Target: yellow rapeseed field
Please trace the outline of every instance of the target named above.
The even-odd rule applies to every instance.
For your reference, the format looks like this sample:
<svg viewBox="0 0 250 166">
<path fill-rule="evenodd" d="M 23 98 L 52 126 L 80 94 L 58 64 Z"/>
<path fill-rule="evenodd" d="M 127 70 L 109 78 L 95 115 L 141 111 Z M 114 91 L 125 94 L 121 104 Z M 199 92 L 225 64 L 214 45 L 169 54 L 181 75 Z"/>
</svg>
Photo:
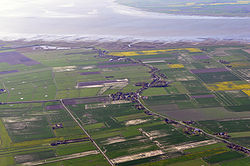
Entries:
<svg viewBox="0 0 250 166">
<path fill-rule="evenodd" d="M 250 63 L 248 62 L 233 62 L 229 64 L 233 67 L 241 67 L 250 66 Z"/>
<path fill-rule="evenodd" d="M 168 67 L 171 68 L 184 68 L 184 65 L 182 64 L 169 64 Z"/>
<path fill-rule="evenodd" d="M 201 52 L 203 52 L 198 48 L 177 48 L 179 49 L 174 49 L 158 50 L 153 50 L 141 51 L 137 51 L 121 52 L 113 52 L 109 53 L 109 55 L 116 56 L 132 56 L 147 55 L 154 55 L 167 52 L 176 51 L 189 51 L 190 53 Z"/>
<path fill-rule="evenodd" d="M 250 89 L 246 89 L 242 90 L 243 92 L 249 96 L 250 96 Z"/>
<path fill-rule="evenodd" d="M 221 91 L 236 90 L 241 90 L 250 89 L 250 84 L 237 84 L 233 82 L 229 82 L 231 81 L 227 82 L 221 82 L 213 84 L 209 84 L 207 85 L 208 89 L 212 90 L 213 91 Z"/>
<path fill-rule="evenodd" d="M 229 2 L 215 3 L 208 4 L 213 6 L 220 5 L 236 5 L 249 4 L 250 2 L 250 1 L 246 0 L 240 0 L 242 1 L 233 2 Z"/>
</svg>

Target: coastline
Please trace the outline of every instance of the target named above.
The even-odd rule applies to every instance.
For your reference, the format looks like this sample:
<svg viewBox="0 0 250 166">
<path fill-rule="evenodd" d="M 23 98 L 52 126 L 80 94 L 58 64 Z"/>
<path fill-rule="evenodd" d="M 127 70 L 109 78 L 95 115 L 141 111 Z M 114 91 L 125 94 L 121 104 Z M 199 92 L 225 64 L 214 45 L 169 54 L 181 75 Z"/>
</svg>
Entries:
<svg viewBox="0 0 250 166">
<path fill-rule="evenodd" d="M 109 21 L 111 15 L 108 14 L 104 17 L 100 17 L 83 20 L 79 18 L 80 22 L 88 21 L 95 22 L 99 19 L 102 23 L 90 25 L 92 26 L 90 27 L 83 24 L 75 24 L 74 20 L 70 23 L 74 25 L 73 27 L 69 26 L 62 32 L 57 31 L 58 27 L 54 27 L 51 22 L 55 21 L 61 25 L 61 22 L 66 21 L 72 21 L 70 20 L 46 20 L 43 22 L 36 22 L 40 18 L 33 18 L 28 20 L 29 25 L 25 21 L 29 18 L 24 18 L 23 24 L 21 24 L 20 29 L 27 29 L 25 27 L 31 26 L 34 24 L 42 25 L 46 23 L 50 23 L 46 31 L 41 30 L 37 27 L 28 31 L 18 32 L 19 29 L 12 31 L 17 33 L 8 32 L 4 33 L 4 31 L 0 32 L 0 40 L 11 41 L 19 40 L 30 41 L 35 41 L 39 40 L 44 41 L 53 41 L 80 42 L 85 41 L 112 42 L 116 41 L 135 42 L 140 42 L 144 41 L 149 42 L 168 42 L 172 43 L 177 42 L 199 42 L 210 39 L 214 40 L 223 41 L 232 40 L 246 43 L 250 43 L 250 35 L 247 31 L 249 24 L 245 24 L 244 22 L 250 21 L 250 17 L 222 17 L 200 16 L 196 16 L 180 15 L 150 12 L 145 11 L 138 8 L 123 5 L 114 0 L 106 0 L 105 3 L 113 15 L 119 19 L 122 18 L 122 20 L 117 22 Z M 124 23 L 124 22 L 132 20 L 132 23 Z M 101 29 L 100 25 L 108 28 Z M 71 31 L 66 29 L 73 29 L 76 31 Z M 55 31 L 55 33 L 49 33 L 49 31 Z M 17 19 L 12 22 L 19 21 L 19 19 Z M 107 23 L 103 20 L 108 19 Z M 16 26 L 11 24 L 11 25 L 10 27 Z M 82 27 L 79 29 L 74 27 Z M 215 31 L 218 27 L 219 31 Z M 97 29 L 94 31 L 90 30 L 92 29 Z M 155 19 L 157 21 L 152 23 Z M 114 24 L 118 26 L 111 26 Z M 9 21 L 8 19 L 3 21 Z M 190 19 L 192 23 L 189 23 Z"/>
<path fill-rule="evenodd" d="M 30 42 L 31 41 L 35 41 L 56 42 L 97 42 L 101 43 L 112 42 L 128 42 L 132 43 L 137 42 L 149 42 L 172 43 L 185 42 L 189 43 L 194 42 L 204 42 L 213 40 L 214 41 L 232 41 L 244 43 L 250 43 L 250 36 L 248 37 L 219 37 L 213 36 L 215 37 L 207 36 L 199 36 L 195 37 L 195 36 L 186 37 L 180 36 L 182 37 L 153 37 L 145 36 L 117 35 L 97 35 L 99 34 L 94 35 L 82 34 L 84 35 L 78 34 L 64 34 L 60 35 L 54 34 L 23 34 L 19 33 L 7 34 L 1 34 L 0 32 L 0 41 L 18 41 L 18 40 Z"/>
<path fill-rule="evenodd" d="M 150 10 L 147 10 L 143 8 L 131 6 L 129 4 L 125 4 L 121 3 L 116 0 L 111 0 L 112 2 L 117 4 L 117 6 L 123 7 L 127 7 L 127 9 L 130 9 L 148 13 L 152 13 L 157 14 L 160 16 L 164 16 L 174 17 L 191 18 L 195 19 L 196 18 L 213 19 L 250 19 L 250 16 L 233 16 L 221 15 L 203 14 L 205 15 L 199 14 L 183 14 L 173 13 L 161 12 L 153 11 L 149 9 Z"/>
<path fill-rule="evenodd" d="M 249 46 L 250 42 L 233 40 L 223 40 L 209 39 L 205 39 L 198 41 L 175 41 L 167 42 L 159 41 L 131 40 L 115 40 L 111 41 L 91 40 L 69 40 L 49 40 L 51 41 L 41 39 L 33 40 L 20 39 L 16 40 L 10 40 L 8 41 L 0 40 L 0 48 L 5 46 L 8 45 L 12 45 L 11 49 L 28 48 L 33 47 L 34 45 L 38 46 L 39 45 L 56 46 L 61 47 L 81 48 L 83 46 L 86 48 L 91 48 L 96 47 L 105 49 L 111 51 L 123 51 L 144 50 L 148 50 L 161 49 L 170 48 L 194 47 L 199 47 L 222 46 Z"/>
</svg>

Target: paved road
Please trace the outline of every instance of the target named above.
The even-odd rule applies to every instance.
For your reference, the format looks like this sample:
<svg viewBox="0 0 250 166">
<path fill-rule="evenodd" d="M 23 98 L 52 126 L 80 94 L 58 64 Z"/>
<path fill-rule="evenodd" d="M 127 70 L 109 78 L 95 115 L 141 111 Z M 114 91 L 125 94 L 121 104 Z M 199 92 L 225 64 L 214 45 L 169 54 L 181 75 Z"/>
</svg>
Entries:
<svg viewBox="0 0 250 166">
<path fill-rule="evenodd" d="M 211 137 L 217 140 L 222 141 L 229 144 L 235 144 L 231 142 L 222 138 L 218 137 L 215 135 L 208 133 L 203 130 L 196 127 L 197 129 L 201 130 L 203 134 L 209 137 Z M 158 115 L 157 116 L 165 119 L 167 118 L 168 119 L 170 119 L 170 118 L 164 115 L 162 115 L 153 111 L 152 111 L 144 105 L 141 101 L 142 100 L 141 97 L 141 95 L 138 101 L 141 105 L 143 105 L 146 110 L 154 113 L 154 115 Z M 185 127 L 192 127 L 193 129 L 193 126 L 189 125 L 186 124 L 181 121 L 174 120 L 177 122 L 181 125 Z M 244 147 L 247 149 L 249 148 Z"/>
<path fill-rule="evenodd" d="M 33 166 L 42 165 L 46 164 L 53 163 L 66 160 L 78 158 L 90 155 L 95 155 L 100 153 L 96 150 L 92 150 L 94 151 L 89 151 L 85 152 L 77 153 L 71 155 L 56 157 L 52 159 L 54 160 L 48 160 L 50 161 L 44 160 L 43 161 L 31 162 L 24 163 L 21 165 L 28 166 Z"/>
<path fill-rule="evenodd" d="M 65 109 L 70 115 L 82 130 L 90 139 L 91 141 L 95 146 L 101 153 L 109 163 L 111 166 L 115 166 L 114 165 L 111 161 L 101 149 L 96 143 L 93 139 L 83 127 L 79 122 L 74 116 L 71 112 L 65 105 L 62 98 L 61 100 L 60 98 L 60 101 L 62 105 Z"/>
<path fill-rule="evenodd" d="M 39 103 L 54 102 L 58 102 L 61 100 L 59 99 L 54 99 L 52 100 L 44 100 L 30 101 L 24 101 L 10 102 L 4 102 L 0 103 L 0 105 L 4 105 L 15 104 L 22 104 L 35 103 Z M 95 98 L 102 97 L 109 97 L 107 96 L 98 96 L 96 97 L 86 97 L 72 98 L 62 99 L 65 100 L 70 100 L 85 99 Z"/>
</svg>

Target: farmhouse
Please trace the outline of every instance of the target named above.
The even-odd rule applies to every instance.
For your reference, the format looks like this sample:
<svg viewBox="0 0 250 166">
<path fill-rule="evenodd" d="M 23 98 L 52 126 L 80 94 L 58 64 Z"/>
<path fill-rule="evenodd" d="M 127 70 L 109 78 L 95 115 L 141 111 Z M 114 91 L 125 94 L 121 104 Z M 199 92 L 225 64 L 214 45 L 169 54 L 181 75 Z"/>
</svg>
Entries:
<svg viewBox="0 0 250 166">
<path fill-rule="evenodd" d="M 0 94 L 5 93 L 8 91 L 5 89 L 0 89 Z"/>
<path fill-rule="evenodd" d="M 57 124 L 56 124 L 52 126 L 52 128 L 53 130 L 63 128 L 63 124 L 61 123 Z"/>
</svg>

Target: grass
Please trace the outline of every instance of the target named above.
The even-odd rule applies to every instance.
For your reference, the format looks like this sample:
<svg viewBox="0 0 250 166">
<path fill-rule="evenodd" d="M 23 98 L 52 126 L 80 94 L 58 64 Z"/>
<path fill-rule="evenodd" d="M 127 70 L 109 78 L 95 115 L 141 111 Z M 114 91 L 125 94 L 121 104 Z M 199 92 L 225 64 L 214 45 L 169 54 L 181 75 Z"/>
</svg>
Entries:
<svg viewBox="0 0 250 166">
<path fill-rule="evenodd" d="M 222 91 L 223 92 L 216 92 L 214 93 L 216 97 L 217 100 L 221 103 L 223 104 L 221 105 L 228 106 L 237 105 L 237 102 L 236 102 L 234 97 Z"/>
<path fill-rule="evenodd" d="M 118 129 L 117 131 L 113 131 L 109 132 L 108 131 L 100 132 L 94 134 L 94 133 L 91 135 L 93 138 L 94 139 L 106 138 L 111 137 L 119 136 L 121 133 Z"/>
<path fill-rule="evenodd" d="M 85 129 L 88 130 L 94 129 L 103 128 L 105 127 L 105 124 L 103 123 L 97 123 L 93 124 L 84 126 Z"/>
<path fill-rule="evenodd" d="M 10 156 L 1 156 L 0 158 L 0 162 L 1 166 L 8 166 L 15 165 L 15 162 L 14 157 Z"/>
<path fill-rule="evenodd" d="M 189 101 L 179 101 L 181 102 L 176 102 L 176 104 L 177 104 L 179 109 L 190 109 L 198 107 L 193 103 L 195 102 Z"/>
<path fill-rule="evenodd" d="M 13 76 L 5 77 L 1 81 L 5 83 L 7 89 L 9 90 L 9 94 L 8 101 L 22 101 L 41 100 L 45 100 L 54 99 L 56 90 L 56 88 L 54 84 L 52 79 L 51 70 L 47 69 L 46 70 L 37 72 L 37 71 L 31 72 L 33 71 L 31 71 L 27 73 L 23 72 Z"/>
<path fill-rule="evenodd" d="M 249 57 L 249 53 L 246 52 L 241 49 L 235 49 L 231 50 L 227 50 L 226 52 L 237 57 L 239 57 L 244 58 L 240 60 L 243 60 L 247 58 L 245 57 Z"/>
<path fill-rule="evenodd" d="M 189 153 L 195 153 L 204 151 L 213 149 L 225 147 L 224 148 L 226 151 L 228 149 L 224 143 L 217 143 L 215 144 L 209 145 L 193 148 L 192 148 L 184 150 L 184 152 Z"/>
<path fill-rule="evenodd" d="M 250 110 L 250 105 L 249 104 L 247 105 L 233 106 L 227 106 L 226 108 L 231 111 L 234 112 L 249 112 Z"/>
<path fill-rule="evenodd" d="M 89 141 L 87 142 L 80 143 L 68 144 L 64 145 L 60 145 L 56 147 L 56 153 L 58 156 L 71 155 L 69 154 L 79 153 L 87 151 L 95 150 L 95 149 L 94 145 L 90 142 Z"/>
<path fill-rule="evenodd" d="M 197 101 L 199 105 L 199 106 L 204 107 L 216 107 L 220 106 L 220 105 L 216 99 L 214 98 L 196 98 L 195 101 Z"/>
<path fill-rule="evenodd" d="M 188 94 L 189 93 L 186 88 L 185 88 L 181 82 L 173 82 L 175 83 L 171 83 L 170 86 L 173 87 L 174 87 L 178 90 L 179 94 Z"/>
<path fill-rule="evenodd" d="M 117 157 L 130 155 L 137 154 L 139 153 L 152 151 L 160 149 L 155 145 L 155 144 L 148 140 L 143 142 L 140 142 L 140 140 L 133 140 L 131 141 L 127 141 L 119 143 L 109 145 L 105 146 L 105 148 L 107 151 L 107 155 L 112 159 Z"/>
<path fill-rule="evenodd" d="M 211 164 L 217 163 L 229 160 L 231 160 L 239 158 L 246 156 L 241 153 L 234 151 L 230 151 L 228 152 L 227 152 L 219 154 L 214 155 L 207 157 L 204 158 L 205 161 Z"/>
<path fill-rule="evenodd" d="M 188 98 L 188 96 L 186 95 L 181 94 L 179 95 L 170 95 L 158 96 L 154 96 L 150 97 L 146 100 L 144 101 L 149 105 L 156 105 L 163 104 L 172 103 L 176 101 L 180 101 L 187 100 Z"/>
<path fill-rule="evenodd" d="M 208 121 L 200 121 L 199 124 L 200 125 L 205 128 L 213 132 L 230 132 L 228 133 L 237 132 L 242 132 L 249 131 L 249 127 L 248 125 L 250 120 L 238 120 L 222 121 L 218 121 L 210 120 Z"/>
<path fill-rule="evenodd" d="M 250 137 L 250 131 L 245 131 L 247 132 L 239 132 L 227 133 L 233 138 L 246 137 Z"/>
<path fill-rule="evenodd" d="M 234 75 L 230 72 L 218 72 L 212 73 L 213 72 L 209 73 L 204 73 L 196 74 L 200 79 L 206 83 L 212 83 L 226 81 L 239 81 L 240 79 L 236 76 Z"/>
<path fill-rule="evenodd" d="M 174 1 L 175 2 L 170 1 L 158 0 L 154 3 L 152 1 L 148 0 L 142 2 L 138 0 L 125 0 L 127 1 L 122 0 L 118 0 L 119 3 L 132 7 L 140 8 L 140 9 L 152 12 L 163 13 L 178 15 L 188 15 L 209 16 L 228 16 L 232 17 L 239 16 L 249 16 L 249 14 L 243 11 L 244 7 L 247 7 L 248 3 L 244 3 L 244 1 L 214 1 L 210 0 L 206 1 L 206 3 L 199 2 L 192 0 L 187 2 L 182 0 Z"/>
<path fill-rule="evenodd" d="M 148 89 L 142 92 L 144 93 L 141 95 L 146 96 L 155 96 L 162 95 L 166 95 L 167 93 L 165 89 L 166 88 L 150 88 Z"/>
<path fill-rule="evenodd" d="M 46 117 L 41 117 L 43 118 L 36 120 L 38 121 L 27 121 L 14 123 L 8 123 L 9 128 L 8 129 L 9 134 L 13 142 L 20 142 L 27 141 L 38 140 L 42 139 L 51 138 L 55 137 L 50 126 L 48 124 Z M 20 131 L 20 129 L 17 129 L 16 126 L 20 125 L 25 125 L 26 122 L 26 126 Z"/>
<path fill-rule="evenodd" d="M 250 157 L 247 157 L 243 159 L 238 159 L 234 160 L 221 163 L 219 164 L 222 166 L 249 166 L 250 161 Z"/>
<path fill-rule="evenodd" d="M 250 137 L 239 137 L 235 138 L 231 138 L 232 142 L 236 142 L 235 143 L 249 148 L 250 146 Z"/>
<path fill-rule="evenodd" d="M 78 165 L 82 165 L 86 163 L 86 165 L 101 166 L 109 166 L 109 163 L 105 160 L 101 154 L 97 155 L 91 155 L 79 158 L 73 159 L 62 161 L 46 164 L 43 165 L 46 166 L 63 166 L 61 165 L 67 166 Z"/>
<path fill-rule="evenodd" d="M 25 153 L 18 155 L 15 156 L 16 163 L 19 164 L 27 162 L 30 162 L 42 160 L 49 158 L 55 157 L 55 153 L 54 150 L 46 150 L 44 151 L 39 151 L 31 153 Z"/>
<path fill-rule="evenodd" d="M 54 141 L 60 140 L 64 140 L 64 138 L 62 137 L 60 138 L 53 138 L 45 139 L 37 140 L 27 141 L 16 143 L 13 144 L 14 147 L 24 147 L 29 146 L 27 147 L 31 146 L 35 146 L 43 144 L 49 144 L 53 142 Z"/>
<path fill-rule="evenodd" d="M 193 80 L 191 81 L 186 81 L 182 82 L 182 85 L 192 94 L 202 93 L 206 93 L 210 91 L 201 83 L 197 80 Z"/>
<path fill-rule="evenodd" d="M 84 134 L 82 130 L 81 130 L 79 126 L 73 126 L 73 123 L 72 126 L 67 126 L 63 128 L 54 130 L 55 136 L 58 137 L 65 137 L 75 135 L 79 135 Z"/>
<path fill-rule="evenodd" d="M 139 118 L 143 118 L 149 116 L 144 113 L 138 113 L 136 114 L 132 114 L 123 116 L 115 117 L 115 119 L 116 119 L 120 122 L 121 122 L 133 119 Z"/>
<path fill-rule="evenodd" d="M 176 145 L 178 144 L 198 141 L 202 141 L 207 139 L 207 138 L 201 135 L 199 136 L 189 136 L 184 133 L 183 133 L 182 129 L 177 129 L 170 125 L 166 124 L 158 124 L 160 125 L 148 126 L 143 127 L 143 129 L 144 131 L 149 133 L 152 132 L 154 133 L 155 131 L 159 133 L 159 135 L 163 135 L 161 137 L 152 139 L 155 141 L 157 141 L 163 145 L 168 145 L 166 146 L 172 145 Z"/>
<path fill-rule="evenodd" d="M 144 66 L 137 66 L 101 69 L 97 67 L 106 59 L 94 57 L 96 53 L 82 49 L 64 51 L 34 51 L 24 54 L 42 63 L 42 65 L 32 66 L 1 64 L 0 71 L 7 70 L 17 70 L 21 72 L 0 76 L 2 81 L 10 91 L 8 101 L 21 101 L 21 96 L 25 100 L 45 100 L 59 98 L 87 97 L 113 93 L 117 91 L 128 92 L 135 91 L 139 88 L 133 85 L 138 82 L 147 82 L 152 78 L 148 68 Z M 168 112 L 182 111 L 184 118 L 195 118 L 197 114 L 197 120 L 208 119 L 239 118 L 247 115 L 249 99 L 243 92 L 237 92 L 237 96 L 232 92 L 216 92 L 216 99 L 190 99 L 189 95 L 211 94 L 207 88 L 194 74 L 190 73 L 189 69 L 210 68 L 223 66 L 210 58 L 209 63 L 202 60 L 194 60 L 191 56 L 204 54 L 203 52 L 197 53 L 190 53 L 186 51 L 181 50 L 155 55 L 139 56 L 133 58 L 171 58 L 164 63 L 157 63 L 151 64 L 159 69 L 168 76 L 167 81 L 172 82 L 169 88 L 150 88 L 142 94 L 150 97 L 145 102 L 154 108 L 164 110 Z M 0 154 L 9 153 L 10 157 L 1 156 L 0 165 L 15 165 L 14 156 L 28 154 L 46 156 L 39 159 L 45 159 L 55 155 L 62 156 L 96 149 L 90 141 L 51 147 L 50 143 L 61 140 L 86 137 L 65 110 L 45 110 L 48 104 L 58 105 L 59 103 L 53 103 L 39 104 L 1 105 L 0 118 L 12 117 L 19 122 L 15 124 L 7 121 L 0 121 L 0 128 L 1 148 L 8 148 L 0 150 Z M 81 120 L 83 126 L 109 156 L 116 157 L 159 149 L 153 142 L 144 137 L 138 129 L 142 128 L 145 132 L 158 132 L 166 135 L 161 138 L 154 138 L 153 141 L 158 141 L 165 146 L 176 145 L 180 143 L 188 143 L 208 139 L 204 136 L 190 136 L 183 133 L 182 129 L 175 126 L 165 124 L 163 120 L 153 116 L 148 116 L 142 111 L 137 110 L 132 103 L 126 104 L 108 105 L 104 108 L 89 109 L 85 110 L 85 105 L 89 104 L 86 99 L 82 100 L 78 99 L 75 105 L 68 106 L 76 118 Z M 151 163 L 157 165 L 207 165 L 201 158 L 211 159 L 208 157 L 220 154 L 230 151 L 222 142 L 211 145 L 188 149 L 181 153 L 169 154 L 169 159 Z M 236 143 L 244 143 L 247 147 L 249 144 L 248 121 L 227 122 L 215 120 L 210 122 L 199 122 L 200 125 L 211 132 L 226 131 L 233 135 L 230 141 Z M 129 84 L 125 87 L 112 87 L 102 94 L 99 94 L 101 88 L 91 88 L 79 89 L 75 88 L 77 82 L 82 82 L 107 80 L 106 76 L 114 76 L 110 79 L 129 79 Z M 87 156 L 75 159 L 52 163 L 46 165 L 108 165 L 101 154 Z M 226 81 L 234 78 L 230 72 L 201 75 L 200 77 L 207 82 L 221 80 Z M 125 122 L 136 118 L 149 119 L 149 121 L 138 125 L 125 126 Z M 81 67 L 95 65 L 96 67 L 87 71 L 100 71 L 99 75 L 80 75 L 80 72 L 88 72 Z M 75 71 L 56 72 L 53 67 L 76 66 Z M 126 141 L 109 145 L 105 143 L 114 137 L 120 137 Z M 170 69 L 165 63 L 182 64 L 186 67 L 182 69 Z M 232 53 L 233 55 L 227 58 L 240 58 L 249 56 L 238 51 Z M 149 158 L 134 162 L 128 162 L 127 165 L 161 159 L 159 157 Z M 50 128 L 57 123 L 62 123 L 64 128 L 54 130 Z M 7 101 L 7 93 L 0 96 L 2 101 Z M 93 105 L 103 101 L 91 101 Z M 27 126 L 20 130 L 14 127 L 22 127 L 22 125 Z M 225 107 L 219 107 L 217 100 Z M 36 118 L 37 121 L 28 121 L 32 118 Z M 228 162 L 224 160 L 220 164 Z M 231 61 L 236 59 L 228 59 Z"/>
<path fill-rule="evenodd" d="M 141 134 L 138 130 L 138 128 L 150 126 L 155 126 L 164 123 L 161 121 L 157 121 L 159 122 L 152 122 L 140 124 L 138 125 L 125 127 L 121 127 L 109 130 L 100 131 L 97 133 L 91 133 L 93 138 L 95 139 L 106 138 L 112 137 L 119 136 L 121 135 L 125 137 L 129 137 L 136 136 Z"/>
<path fill-rule="evenodd" d="M 98 92 L 99 92 L 101 88 L 86 88 L 84 89 L 80 89 L 80 96 L 78 97 L 85 97 L 96 96 Z"/>
<path fill-rule="evenodd" d="M 138 166 L 163 166 L 172 164 L 176 164 L 178 165 L 180 163 L 193 160 L 204 157 L 213 155 L 214 154 L 219 154 L 225 152 L 225 150 L 223 149 L 218 148 L 216 149 L 215 149 L 199 152 L 186 155 L 181 156 L 179 157 L 167 159 L 158 161 L 152 161 L 154 162 L 145 163 Z"/>
<path fill-rule="evenodd" d="M 1 119 L 0 120 L 0 147 L 2 148 L 6 148 L 10 147 L 11 143 L 12 143 L 11 139 L 8 134 L 7 130 L 6 130 L 4 125 Z"/>
<path fill-rule="evenodd" d="M 182 162 L 174 164 L 170 164 L 169 166 L 199 166 L 197 165 L 201 166 L 203 165 L 204 166 L 208 166 L 208 164 L 203 160 L 199 158 L 199 159 L 192 160 L 184 162 Z"/>
</svg>

